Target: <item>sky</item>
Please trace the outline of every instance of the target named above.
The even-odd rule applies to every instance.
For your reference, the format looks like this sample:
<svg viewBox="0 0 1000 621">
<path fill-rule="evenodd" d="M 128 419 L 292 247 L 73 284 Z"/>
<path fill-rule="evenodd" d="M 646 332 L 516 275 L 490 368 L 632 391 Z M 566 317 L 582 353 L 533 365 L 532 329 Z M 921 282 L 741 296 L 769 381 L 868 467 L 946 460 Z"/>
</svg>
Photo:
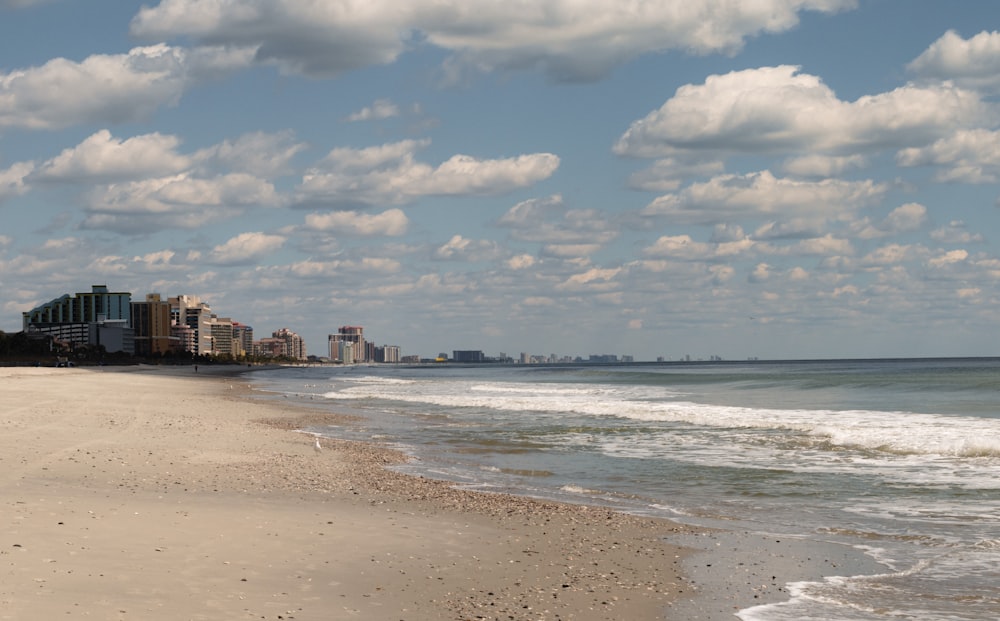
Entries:
<svg viewBox="0 0 1000 621">
<path fill-rule="evenodd" d="M 488 354 L 631 355 L 637 360 L 896 357 L 1000 355 L 1000 9 L 996 0 L 620 0 L 146 0 L 0 0 L 0 331 L 20 331 L 22 311 L 99 283 L 142 300 L 147 293 L 198 295 L 218 314 L 253 326 L 257 339 L 285 327 L 304 336 L 309 354 L 327 355 L 327 335 L 346 325 L 362 325 L 367 339 L 422 356 L 481 349 Z"/>
</svg>

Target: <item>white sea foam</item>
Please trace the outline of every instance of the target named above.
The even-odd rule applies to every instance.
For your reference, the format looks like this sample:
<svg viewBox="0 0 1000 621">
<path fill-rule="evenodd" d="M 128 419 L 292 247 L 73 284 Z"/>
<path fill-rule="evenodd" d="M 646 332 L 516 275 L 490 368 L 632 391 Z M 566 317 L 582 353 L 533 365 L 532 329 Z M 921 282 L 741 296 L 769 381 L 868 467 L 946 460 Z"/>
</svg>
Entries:
<svg viewBox="0 0 1000 621">
<path fill-rule="evenodd" d="M 814 439 L 814 444 L 900 455 L 914 454 L 974 458 L 1000 458 L 1000 419 L 859 410 L 848 411 L 756 408 L 715 405 L 678 400 L 678 393 L 657 387 L 500 382 L 469 382 L 438 380 L 431 382 L 364 376 L 353 378 L 343 389 L 323 394 L 327 399 L 385 399 L 451 408 L 474 408 L 507 412 L 527 411 L 550 415 L 567 414 L 601 417 L 614 417 L 645 423 L 676 423 L 728 429 L 784 430 L 803 434 Z"/>
</svg>

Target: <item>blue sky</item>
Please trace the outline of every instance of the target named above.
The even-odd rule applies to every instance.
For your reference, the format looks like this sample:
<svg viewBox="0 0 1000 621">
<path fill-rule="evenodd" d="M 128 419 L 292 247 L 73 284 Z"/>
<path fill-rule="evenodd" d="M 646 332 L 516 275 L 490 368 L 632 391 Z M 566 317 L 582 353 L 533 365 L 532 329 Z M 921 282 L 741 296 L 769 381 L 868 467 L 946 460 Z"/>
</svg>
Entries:
<svg viewBox="0 0 1000 621">
<path fill-rule="evenodd" d="M 310 353 L 325 355 L 327 335 L 343 325 L 364 325 L 367 337 L 423 357 L 462 348 L 512 354 L 628 354 L 640 359 L 722 356 L 726 359 L 978 355 L 1000 354 L 1000 31 L 1000 6 L 993 0 L 947 3 L 923 0 L 658 0 L 409 1 L 171 0 L 145 4 L 106 0 L 0 0 L 0 330 L 19 331 L 22 312 L 60 295 L 103 284 L 141 299 L 147 293 L 199 295 L 218 313 L 254 326 L 259 338 L 285 326 L 304 336 Z"/>
</svg>

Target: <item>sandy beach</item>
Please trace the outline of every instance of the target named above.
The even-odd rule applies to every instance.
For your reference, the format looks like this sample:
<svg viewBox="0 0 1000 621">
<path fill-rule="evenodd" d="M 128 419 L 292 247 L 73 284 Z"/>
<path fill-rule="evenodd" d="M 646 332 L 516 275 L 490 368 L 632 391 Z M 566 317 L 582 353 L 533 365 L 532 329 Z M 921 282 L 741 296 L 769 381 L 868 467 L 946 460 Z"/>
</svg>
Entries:
<svg viewBox="0 0 1000 621">
<path fill-rule="evenodd" d="M 245 379 L 186 368 L 137 367 L 108 369 L 0 368 L 0 619 L 323 619 L 432 620 L 451 619 L 664 619 L 696 589 L 680 572 L 685 550 L 670 541 L 687 530 L 669 522 L 625 515 L 598 508 L 556 504 L 502 495 L 463 492 L 437 481 L 405 476 L 384 468 L 403 456 L 373 445 L 326 441 L 318 452 L 312 437 L 294 430 L 316 423 L 337 424 L 337 417 L 275 403 L 247 400 Z"/>
</svg>

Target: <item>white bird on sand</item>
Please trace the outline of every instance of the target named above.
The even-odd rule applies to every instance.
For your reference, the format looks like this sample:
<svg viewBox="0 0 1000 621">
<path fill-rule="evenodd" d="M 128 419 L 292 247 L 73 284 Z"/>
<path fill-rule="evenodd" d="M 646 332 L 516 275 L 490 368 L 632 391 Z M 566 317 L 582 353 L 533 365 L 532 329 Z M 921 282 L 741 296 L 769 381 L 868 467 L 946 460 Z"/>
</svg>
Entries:
<svg viewBox="0 0 1000 621">
<path fill-rule="evenodd" d="M 314 448 L 317 453 L 321 451 L 322 449 L 319 438 L 317 436 L 315 440 Z"/>
</svg>

